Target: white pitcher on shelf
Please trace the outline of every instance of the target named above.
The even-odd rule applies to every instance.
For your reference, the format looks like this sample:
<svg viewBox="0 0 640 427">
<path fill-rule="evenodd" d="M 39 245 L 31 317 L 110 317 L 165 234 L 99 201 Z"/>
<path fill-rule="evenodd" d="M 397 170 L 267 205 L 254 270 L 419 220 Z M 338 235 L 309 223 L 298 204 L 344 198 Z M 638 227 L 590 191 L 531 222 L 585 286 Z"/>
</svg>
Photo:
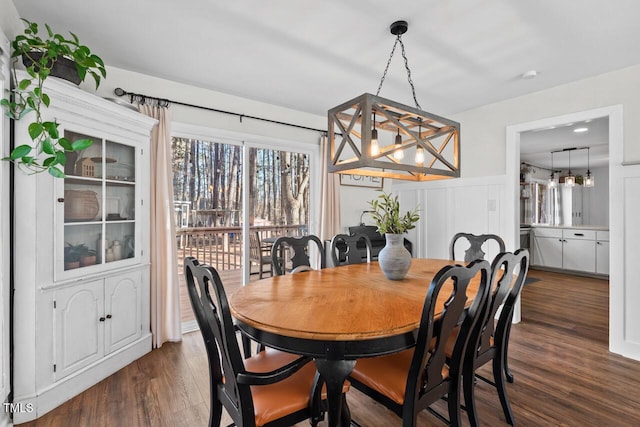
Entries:
<svg viewBox="0 0 640 427">
<path fill-rule="evenodd" d="M 119 240 L 114 240 L 112 244 L 112 248 L 113 256 L 114 260 L 118 260 L 122 259 L 122 247 Z"/>
</svg>

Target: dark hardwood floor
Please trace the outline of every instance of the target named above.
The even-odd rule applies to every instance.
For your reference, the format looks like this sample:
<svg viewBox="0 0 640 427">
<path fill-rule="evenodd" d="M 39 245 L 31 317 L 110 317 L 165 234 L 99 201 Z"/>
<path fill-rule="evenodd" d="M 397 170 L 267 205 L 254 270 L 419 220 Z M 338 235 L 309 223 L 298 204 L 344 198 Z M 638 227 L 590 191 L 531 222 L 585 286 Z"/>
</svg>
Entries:
<svg viewBox="0 0 640 427">
<path fill-rule="evenodd" d="M 516 421 L 519 426 L 640 426 L 640 363 L 608 352 L 608 281 L 532 270 L 528 276 L 541 279 L 524 287 L 522 297 L 522 322 L 512 328 L 509 363 L 516 382 L 507 386 Z M 182 343 L 167 344 L 128 366 L 36 421 L 20 426 L 206 426 L 208 419 L 208 384 L 207 361 L 200 335 L 196 332 L 185 335 Z M 363 426 L 398 426 L 402 423 L 395 415 L 353 389 L 347 395 L 353 418 Z M 484 426 L 506 426 L 496 392 L 484 382 L 478 382 L 476 392 L 480 420 Z M 426 411 L 419 417 L 418 426 L 443 425 Z M 225 413 L 222 426 L 231 423 Z M 489 368 L 485 365 L 480 372 L 489 375 Z M 438 403 L 437 408 L 444 409 L 444 405 Z"/>
</svg>

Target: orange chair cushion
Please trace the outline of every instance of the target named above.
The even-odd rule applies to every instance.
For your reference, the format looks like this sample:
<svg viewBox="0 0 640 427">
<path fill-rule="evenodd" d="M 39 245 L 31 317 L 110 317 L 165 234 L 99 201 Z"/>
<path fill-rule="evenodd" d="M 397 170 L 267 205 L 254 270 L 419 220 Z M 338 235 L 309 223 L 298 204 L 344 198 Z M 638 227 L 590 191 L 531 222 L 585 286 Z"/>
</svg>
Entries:
<svg viewBox="0 0 640 427">
<path fill-rule="evenodd" d="M 312 362 L 307 364 L 293 375 L 277 383 L 263 386 L 250 386 L 253 398 L 256 426 L 262 426 L 270 422 L 308 407 L 316 369 L 315 364 Z M 295 360 L 301 356 L 267 348 L 264 351 L 244 361 L 246 370 L 250 372 L 270 372 Z M 349 390 L 349 382 L 344 383 L 343 394 Z M 322 399 L 326 399 L 326 392 L 323 387 Z"/>
<path fill-rule="evenodd" d="M 386 396 L 400 405 L 403 405 L 404 401 L 407 378 L 414 352 L 412 348 L 398 353 L 378 357 L 358 359 L 350 377 Z M 442 370 L 442 374 L 443 378 L 447 378 L 449 372 L 448 367 L 445 363 Z"/>
</svg>

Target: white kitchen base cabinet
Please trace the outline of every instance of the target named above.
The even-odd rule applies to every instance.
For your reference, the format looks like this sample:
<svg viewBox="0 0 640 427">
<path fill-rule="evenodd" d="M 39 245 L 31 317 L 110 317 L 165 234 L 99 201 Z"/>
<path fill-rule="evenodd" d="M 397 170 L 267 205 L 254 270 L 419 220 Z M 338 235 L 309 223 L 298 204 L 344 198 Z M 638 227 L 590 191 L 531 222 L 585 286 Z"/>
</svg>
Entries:
<svg viewBox="0 0 640 427">
<path fill-rule="evenodd" d="M 608 275 L 609 254 L 608 249 L 608 231 L 588 229 L 544 227 L 532 227 L 532 243 L 533 251 L 531 265 L 546 268 L 567 270 L 572 272 L 589 274 Z"/>
<path fill-rule="evenodd" d="M 609 231 L 597 231 L 596 250 L 596 272 L 599 274 L 604 274 L 609 275 Z"/>
<path fill-rule="evenodd" d="M 596 259 L 595 246 L 595 241 L 591 240 L 567 239 L 563 239 L 562 268 L 572 270 L 590 273 L 595 273 L 595 263 Z"/>
<path fill-rule="evenodd" d="M 30 412 L 15 413 L 13 422 L 17 424 L 34 420 L 151 351 L 149 279 L 149 212 L 150 188 L 148 143 L 155 120 L 84 91 L 56 78 L 48 78 L 44 89 L 51 99 L 50 107 L 45 111 L 43 120 L 58 121 L 61 134 L 72 140 L 90 138 L 94 143 L 82 152 L 68 155 L 64 178 L 54 178 L 46 173 L 31 175 L 16 171 L 14 196 L 16 237 L 13 249 L 15 294 L 14 305 L 14 403 L 34 409 Z M 29 139 L 26 119 L 15 122 L 15 142 Z"/>
</svg>

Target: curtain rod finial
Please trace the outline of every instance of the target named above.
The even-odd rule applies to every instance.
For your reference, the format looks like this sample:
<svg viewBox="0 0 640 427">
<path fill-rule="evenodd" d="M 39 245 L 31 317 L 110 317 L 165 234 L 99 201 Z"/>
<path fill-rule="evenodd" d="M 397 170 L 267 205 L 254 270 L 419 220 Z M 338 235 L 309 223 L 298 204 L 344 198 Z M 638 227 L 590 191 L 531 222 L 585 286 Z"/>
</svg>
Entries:
<svg viewBox="0 0 640 427">
<path fill-rule="evenodd" d="M 114 94 L 117 96 L 122 96 L 126 94 L 126 93 L 123 89 L 118 87 L 114 89 Z"/>
</svg>

